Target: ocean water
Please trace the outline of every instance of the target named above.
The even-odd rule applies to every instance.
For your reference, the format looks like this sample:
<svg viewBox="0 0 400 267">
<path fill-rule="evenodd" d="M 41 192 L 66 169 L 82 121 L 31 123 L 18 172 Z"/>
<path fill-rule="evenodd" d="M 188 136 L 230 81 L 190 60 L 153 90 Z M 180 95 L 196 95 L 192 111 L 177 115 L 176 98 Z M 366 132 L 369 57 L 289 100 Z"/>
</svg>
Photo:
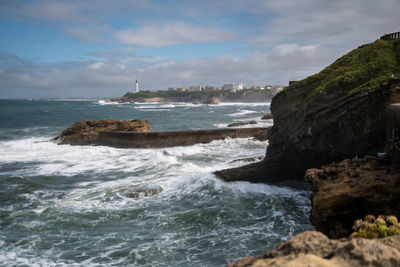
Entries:
<svg viewBox="0 0 400 267">
<path fill-rule="evenodd" d="M 59 145 L 50 140 L 76 121 L 92 119 L 145 119 L 150 121 L 152 131 L 166 131 L 192 129 L 211 129 L 224 128 L 231 122 L 255 120 L 263 127 L 272 125 L 272 121 L 259 119 L 269 111 L 269 104 L 223 103 L 219 105 L 194 105 L 185 103 L 127 104 L 107 103 L 103 101 L 40 100 L 0 100 L 0 266 L 222 266 L 243 256 L 260 254 L 299 232 L 312 228 L 308 218 L 310 210 L 310 189 L 304 184 L 275 186 L 242 182 L 226 183 L 216 178 L 212 173 L 217 170 L 246 164 L 235 159 L 264 156 L 267 143 L 250 139 L 230 139 L 184 147 L 175 147 L 160 149 L 121 149 L 99 146 L 81 146 Z M 156 195 L 132 199 L 126 196 L 139 189 L 162 187 L 163 191 Z"/>
</svg>

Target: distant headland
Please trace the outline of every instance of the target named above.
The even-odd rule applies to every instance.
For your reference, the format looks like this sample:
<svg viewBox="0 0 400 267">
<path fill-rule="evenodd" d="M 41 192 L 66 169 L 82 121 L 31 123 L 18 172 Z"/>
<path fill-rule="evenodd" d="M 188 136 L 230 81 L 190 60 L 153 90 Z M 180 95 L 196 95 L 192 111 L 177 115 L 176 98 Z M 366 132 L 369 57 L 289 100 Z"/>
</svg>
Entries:
<svg viewBox="0 0 400 267">
<path fill-rule="evenodd" d="M 209 103 L 209 100 L 217 98 L 220 102 L 268 102 L 279 92 L 283 90 L 283 86 L 277 85 L 243 87 L 243 83 L 235 83 L 225 84 L 221 87 L 193 85 L 186 88 L 179 88 L 169 87 L 168 90 L 150 91 L 139 91 L 136 82 L 136 88 L 135 92 L 127 92 L 124 96 L 110 99 L 111 101 L 123 103 L 128 102 L 180 102 L 203 103 Z"/>
</svg>

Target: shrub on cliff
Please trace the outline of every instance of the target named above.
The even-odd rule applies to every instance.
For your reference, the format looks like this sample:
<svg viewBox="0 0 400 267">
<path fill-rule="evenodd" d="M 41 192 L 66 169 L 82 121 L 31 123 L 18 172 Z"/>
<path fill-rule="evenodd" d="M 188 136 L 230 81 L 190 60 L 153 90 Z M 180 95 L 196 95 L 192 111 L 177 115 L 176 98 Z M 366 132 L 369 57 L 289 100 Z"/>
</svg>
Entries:
<svg viewBox="0 0 400 267">
<path fill-rule="evenodd" d="M 391 79 L 392 75 L 400 75 L 400 40 L 392 40 L 390 41 L 378 40 L 373 43 L 364 45 L 343 56 L 327 67 L 319 73 L 311 76 L 303 80 L 299 81 L 288 87 L 284 90 L 290 90 L 307 86 L 308 90 L 303 97 L 303 101 L 307 102 L 311 97 L 320 92 L 335 88 L 344 84 L 353 84 L 357 86 L 348 93 L 353 93 L 359 90 L 369 90 L 380 86 Z"/>
<path fill-rule="evenodd" d="M 395 235 L 400 235 L 400 225 L 396 216 L 388 216 L 380 215 L 376 218 L 372 215 L 367 215 L 364 220 L 360 219 L 355 221 L 353 227 L 354 232 L 350 235 L 350 238 L 359 237 L 372 239 L 370 238 L 381 238 L 390 236 Z"/>
</svg>

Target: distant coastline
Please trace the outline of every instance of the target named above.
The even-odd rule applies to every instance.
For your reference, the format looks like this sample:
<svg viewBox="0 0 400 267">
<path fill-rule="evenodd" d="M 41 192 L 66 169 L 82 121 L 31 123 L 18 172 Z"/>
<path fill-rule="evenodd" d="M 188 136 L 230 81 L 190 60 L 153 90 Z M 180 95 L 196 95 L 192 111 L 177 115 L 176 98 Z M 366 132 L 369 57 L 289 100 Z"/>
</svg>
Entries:
<svg viewBox="0 0 400 267">
<path fill-rule="evenodd" d="M 213 97 L 218 98 L 220 102 L 245 102 L 256 103 L 269 102 L 277 93 L 268 90 L 254 89 L 246 89 L 244 90 L 232 91 L 226 90 L 204 91 L 165 91 L 161 90 L 157 91 L 150 91 L 130 92 L 121 97 L 111 98 L 110 100 L 114 102 L 124 103 L 143 102 L 179 102 L 202 103 Z"/>
</svg>

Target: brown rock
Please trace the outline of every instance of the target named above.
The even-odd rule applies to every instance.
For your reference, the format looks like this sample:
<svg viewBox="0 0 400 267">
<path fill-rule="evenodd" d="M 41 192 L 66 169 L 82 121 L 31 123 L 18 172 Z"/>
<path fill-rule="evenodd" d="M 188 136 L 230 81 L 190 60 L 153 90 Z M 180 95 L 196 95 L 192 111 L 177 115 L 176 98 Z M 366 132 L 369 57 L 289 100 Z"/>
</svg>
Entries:
<svg viewBox="0 0 400 267">
<path fill-rule="evenodd" d="M 375 221 L 375 217 L 367 214 L 385 214 L 387 215 L 396 214 L 397 208 L 400 202 L 400 173 L 399 166 L 395 164 L 389 164 L 384 161 L 373 160 L 356 163 L 346 160 L 339 163 L 333 163 L 318 169 L 311 169 L 306 171 L 305 180 L 311 183 L 313 188 L 311 220 L 316 229 L 333 238 L 338 238 L 350 235 L 353 222 L 360 218 L 365 218 L 367 222 Z M 396 171 L 388 174 L 386 170 L 388 166 Z"/>
<path fill-rule="evenodd" d="M 206 99 L 208 100 L 203 103 L 207 104 L 219 104 L 219 99 L 216 97 L 212 97 L 208 99 Z"/>
<path fill-rule="evenodd" d="M 330 239 L 321 233 L 313 231 L 306 231 L 295 236 L 285 242 L 280 244 L 277 248 L 257 257 L 247 257 L 235 262 L 229 263 L 227 267 L 243 267 L 284 266 L 291 266 L 295 267 L 302 266 L 306 267 L 311 266 L 341 266 L 345 267 L 356 266 L 400 266 L 400 236 L 394 236 L 382 239 L 377 239 L 371 240 L 359 238 L 355 238 L 351 240 L 336 240 Z"/>
<path fill-rule="evenodd" d="M 55 138 L 61 144 L 83 145 L 92 144 L 96 144 L 100 132 L 115 131 L 143 132 L 150 132 L 150 125 L 149 121 L 136 119 L 134 120 L 117 120 L 109 119 L 107 120 L 102 120 L 96 121 L 92 120 L 86 121 L 81 121 L 76 123 L 67 129 L 63 131 L 61 135 Z"/>
</svg>

